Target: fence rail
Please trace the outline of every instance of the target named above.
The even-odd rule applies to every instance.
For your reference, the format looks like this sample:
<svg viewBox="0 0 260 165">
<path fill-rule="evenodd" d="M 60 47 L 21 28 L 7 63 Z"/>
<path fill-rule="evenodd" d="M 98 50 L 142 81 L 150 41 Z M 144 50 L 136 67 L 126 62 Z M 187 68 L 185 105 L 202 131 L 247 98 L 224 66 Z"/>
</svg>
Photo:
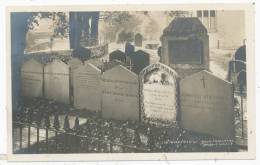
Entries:
<svg viewBox="0 0 260 165">
<path fill-rule="evenodd" d="M 39 115 L 40 113 L 36 113 L 29 109 L 25 109 L 27 110 L 14 118 L 13 126 L 14 134 L 14 153 L 111 153 L 115 152 L 117 153 L 125 152 L 129 153 L 134 152 L 140 152 L 144 153 L 151 152 L 166 152 L 215 151 L 234 151 L 234 142 L 231 140 L 220 140 L 215 138 L 204 136 L 200 138 L 197 138 L 189 133 L 184 133 L 180 130 L 176 129 L 176 133 L 173 138 L 165 132 L 161 133 L 156 132 L 156 129 L 149 126 L 140 129 L 140 126 L 135 126 L 129 133 L 129 128 L 120 125 L 120 127 L 112 126 L 112 122 L 102 123 L 102 119 L 89 119 L 84 123 L 80 125 L 79 117 L 75 117 L 74 126 L 72 129 L 70 126 L 69 116 L 65 115 L 64 122 L 60 123 L 60 115 L 56 114 L 50 118 L 51 114 Z"/>
</svg>

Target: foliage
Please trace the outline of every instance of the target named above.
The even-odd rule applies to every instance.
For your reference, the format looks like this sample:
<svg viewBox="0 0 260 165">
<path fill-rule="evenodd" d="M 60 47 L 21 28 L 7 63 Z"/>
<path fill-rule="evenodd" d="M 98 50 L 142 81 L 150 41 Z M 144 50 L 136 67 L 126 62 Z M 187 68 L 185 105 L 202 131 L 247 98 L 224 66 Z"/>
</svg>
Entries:
<svg viewBox="0 0 260 165">
<path fill-rule="evenodd" d="M 189 13 L 191 12 L 187 11 L 167 11 L 163 12 L 168 16 L 173 17 L 184 17 L 189 16 Z"/>
<path fill-rule="evenodd" d="M 159 27 L 157 22 L 153 19 L 149 17 L 149 22 L 146 27 L 145 30 L 146 34 L 149 34 L 150 35 L 150 39 L 153 39 L 153 35 L 159 31 Z"/>
<path fill-rule="evenodd" d="M 54 29 L 54 37 L 58 36 L 61 37 L 67 37 L 68 33 L 69 24 L 68 23 L 68 19 L 66 13 L 62 12 L 36 12 L 31 14 L 33 15 L 28 19 L 27 23 L 28 25 L 28 29 L 26 30 L 31 30 L 35 28 L 36 26 L 40 26 L 39 25 L 40 20 L 45 18 L 50 19 L 53 21 Z"/>
<path fill-rule="evenodd" d="M 132 32 L 138 30 L 139 26 L 141 22 L 135 15 L 127 11 L 118 11 L 114 12 L 105 12 L 102 14 L 106 16 L 103 19 L 105 24 L 104 25 L 104 29 L 103 29 L 105 37 L 109 40 L 111 41 L 115 41 L 116 37 L 119 33 L 123 31 L 126 32 Z"/>
</svg>

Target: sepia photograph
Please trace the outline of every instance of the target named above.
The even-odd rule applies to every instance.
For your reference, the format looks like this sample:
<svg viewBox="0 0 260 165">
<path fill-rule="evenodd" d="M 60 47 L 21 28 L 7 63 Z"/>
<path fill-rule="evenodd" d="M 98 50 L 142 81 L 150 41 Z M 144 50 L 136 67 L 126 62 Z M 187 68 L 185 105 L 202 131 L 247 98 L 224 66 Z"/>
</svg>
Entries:
<svg viewBox="0 0 260 165">
<path fill-rule="evenodd" d="M 84 154 L 97 154 L 144 153 L 189 154 L 204 153 L 249 153 L 249 142 L 254 143 L 254 139 L 249 139 L 249 133 L 254 134 L 254 126 L 249 127 L 254 109 L 249 109 L 248 102 L 248 78 L 250 73 L 248 69 L 248 55 L 252 59 L 254 54 L 248 54 L 248 49 L 252 48 L 252 36 L 248 36 L 248 10 L 253 10 L 251 5 L 234 9 L 218 8 L 212 7 L 175 8 L 167 7 L 152 9 L 145 6 L 115 9 L 110 7 L 104 8 L 63 8 L 59 10 L 54 7 L 41 10 L 28 8 L 24 10 L 15 10 L 19 7 L 10 7 L 7 13 L 9 18 L 8 27 L 9 42 L 10 99 L 8 127 L 9 135 L 9 151 L 11 156 L 18 156 L 31 155 L 31 160 L 36 155 Z"/>
</svg>

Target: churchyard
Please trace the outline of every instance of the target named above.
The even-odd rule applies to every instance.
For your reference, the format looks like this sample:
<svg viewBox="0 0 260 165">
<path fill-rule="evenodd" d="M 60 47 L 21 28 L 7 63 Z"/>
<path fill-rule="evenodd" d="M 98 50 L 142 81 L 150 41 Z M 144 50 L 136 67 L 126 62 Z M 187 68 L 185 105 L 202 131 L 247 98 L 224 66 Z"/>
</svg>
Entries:
<svg viewBox="0 0 260 165">
<path fill-rule="evenodd" d="M 149 43 L 139 32 L 133 37 L 135 42 L 109 43 L 87 47 L 79 51 L 71 50 L 29 53 L 24 56 L 21 72 L 21 99 L 17 100 L 19 107 L 13 111 L 13 153 L 99 153 L 142 152 L 234 152 L 247 150 L 246 85 L 245 66 L 239 63 L 235 51 L 217 53 L 209 48 L 208 32 L 201 22 L 196 18 L 176 18 L 164 29 L 161 39 L 161 45 Z M 230 54 L 234 54 L 234 59 L 229 58 Z"/>
</svg>

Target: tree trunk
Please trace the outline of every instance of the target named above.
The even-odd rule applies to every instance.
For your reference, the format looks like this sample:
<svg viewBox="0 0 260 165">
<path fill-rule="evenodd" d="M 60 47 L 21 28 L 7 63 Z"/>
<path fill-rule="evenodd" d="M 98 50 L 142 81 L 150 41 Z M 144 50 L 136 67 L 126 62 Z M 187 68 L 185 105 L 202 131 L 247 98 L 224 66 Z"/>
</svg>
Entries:
<svg viewBox="0 0 260 165">
<path fill-rule="evenodd" d="M 70 49 L 76 49 L 76 48 L 89 46 L 88 44 L 92 45 L 91 44 L 91 42 L 89 42 L 89 40 L 98 39 L 98 30 L 99 16 L 99 12 L 70 12 L 69 15 L 69 31 L 70 45 Z M 90 17 L 91 19 L 91 25 L 90 22 Z"/>
</svg>

